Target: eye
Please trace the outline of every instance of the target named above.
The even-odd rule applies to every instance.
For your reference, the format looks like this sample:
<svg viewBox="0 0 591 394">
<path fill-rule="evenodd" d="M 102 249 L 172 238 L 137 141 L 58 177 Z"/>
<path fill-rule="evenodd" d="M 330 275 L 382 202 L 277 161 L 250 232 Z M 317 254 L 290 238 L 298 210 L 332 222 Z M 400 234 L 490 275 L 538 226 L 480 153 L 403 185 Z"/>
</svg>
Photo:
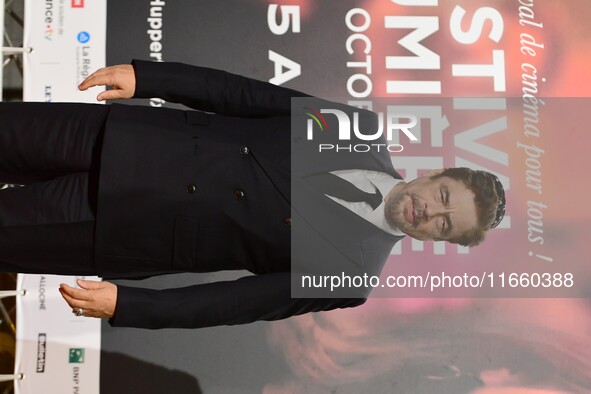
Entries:
<svg viewBox="0 0 591 394">
<path fill-rule="evenodd" d="M 444 218 L 440 218 L 440 232 L 442 235 L 445 231 L 446 222 Z"/>
</svg>

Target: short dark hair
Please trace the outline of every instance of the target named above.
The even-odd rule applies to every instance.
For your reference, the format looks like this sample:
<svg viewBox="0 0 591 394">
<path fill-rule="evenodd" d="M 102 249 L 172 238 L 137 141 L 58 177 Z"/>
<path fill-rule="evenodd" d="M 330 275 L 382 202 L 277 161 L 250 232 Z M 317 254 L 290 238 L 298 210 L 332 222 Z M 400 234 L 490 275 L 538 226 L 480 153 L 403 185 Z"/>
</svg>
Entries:
<svg viewBox="0 0 591 394">
<path fill-rule="evenodd" d="M 469 230 L 458 236 L 448 240 L 449 242 L 459 244 L 465 246 L 475 246 L 479 244 L 484 240 L 486 233 L 497 219 L 497 208 L 499 207 L 500 197 L 497 191 L 497 187 L 498 180 L 495 175 L 485 171 L 477 170 L 473 170 L 469 168 L 461 167 L 457 168 L 449 168 L 431 177 L 433 179 L 444 177 L 448 177 L 463 182 L 466 187 L 474 193 L 474 200 L 476 207 L 478 218 L 478 226 Z"/>
</svg>

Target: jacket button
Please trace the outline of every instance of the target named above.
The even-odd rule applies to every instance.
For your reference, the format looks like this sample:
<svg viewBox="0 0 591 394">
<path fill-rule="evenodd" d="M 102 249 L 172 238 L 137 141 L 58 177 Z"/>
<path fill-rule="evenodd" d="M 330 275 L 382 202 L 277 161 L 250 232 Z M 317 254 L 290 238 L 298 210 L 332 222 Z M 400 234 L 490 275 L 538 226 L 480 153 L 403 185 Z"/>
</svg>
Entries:
<svg viewBox="0 0 591 394">
<path fill-rule="evenodd" d="M 197 188 L 196 189 L 196 185 L 192 184 L 188 184 L 186 188 L 187 193 L 191 194 L 195 192 Z"/>
<path fill-rule="evenodd" d="M 245 198 L 245 193 L 241 190 L 236 190 L 234 193 L 234 195 L 237 200 L 241 200 Z"/>
<path fill-rule="evenodd" d="M 248 155 L 250 152 L 249 148 L 246 146 L 244 146 L 240 148 L 240 153 L 243 155 Z"/>
<path fill-rule="evenodd" d="M 292 221 L 290 217 L 288 217 L 283 219 L 283 223 L 284 227 L 291 227 Z"/>
</svg>

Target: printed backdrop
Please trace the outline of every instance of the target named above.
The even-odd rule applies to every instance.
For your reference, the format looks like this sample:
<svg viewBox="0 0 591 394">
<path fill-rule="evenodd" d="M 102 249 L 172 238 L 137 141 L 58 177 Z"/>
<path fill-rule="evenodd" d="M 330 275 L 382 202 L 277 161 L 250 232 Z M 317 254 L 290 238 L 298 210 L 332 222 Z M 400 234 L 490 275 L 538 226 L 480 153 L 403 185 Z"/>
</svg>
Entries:
<svg viewBox="0 0 591 394">
<path fill-rule="evenodd" d="M 441 242 L 421 242 L 408 237 L 396 245 L 383 275 L 451 269 L 456 273 L 485 274 L 494 291 L 482 293 L 469 289 L 433 292 L 432 296 L 580 296 L 586 293 L 588 258 L 582 249 L 582 222 L 591 215 L 591 210 L 584 208 L 591 184 L 583 181 L 589 160 L 585 157 L 585 122 L 581 122 L 587 109 L 591 80 L 585 69 L 589 55 L 584 49 L 588 41 L 583 17 L 590 6 L 583 1 L 554 2 L 527 0 L 470 1 L 450 0 L 279 1 L 201 2 L 188 6 L 153 0 L 109 4 L 108 63 L 129 62 L 132 57 L 162 61 L 178 61 L 219 68 L 333 99 L 371 108 L 377 97 L 395 99 L 409 97 L 408 105 L 422 120 L 413 131 L 419 138 L 415 143 L 395 134 L 392 142 L 404 145 L 404 152 L 392 154 L 393 165 L 408 181 L 432 169 L 462 166 L 491 171 L 500 177 L 507 193 L 507 216 L 482 246 L 470 249 Z M 566 274 L 573 273 L 573 286 L 530 286 L 531 275 L 516 286 L 509 286 L 509 274 L 558 274 L 556 284 L 562 284 Z M 175 106 L 157 99 L 142 102 L 154 106 Z M 565 191 L 577 189 L 570 194 L 565 202 Z"/>
<path fill-rule="evenodd" d="M 591 324 L 588 281 L 589 253 L 585 247 L 591 213 L 586 200 L 591 190 L 586 174 L 589 163 L 585 118 L 591 85 L 588 69 L 590 64 L 591 4 L 585 0 L 554 1 L 530 0 L 395 0 L 267 1 L 263 0 L 176 2 L 160 0 L 108 1 L 107 16 L 107 64 L 128 63 L 133 58 L 183 62 L 223 69 L 314 94 L 369 106 L 374 97 L 405 98 L 423 108 L 419 143 L 410 143 L 400 136 L 404 151 L 391 157 L 396 169 L 409 180 L 435 167 L 468 166 L 497 173 L 507 192 L 507 217 L 482 246 L 473 249 L 405 239 L 393 250 L 383 275 L 397 275 L 454 264 L 469 273 L 573 273 L 575 285 L 564 294 L 553 289 L 564 288 L 562 278 L 548 289 L 518 281 L 516 287 L 507 286 L 492 295 L 500 298 L 478 299 L 481 294 L 469 288 L 451 298 L 437 298 L 448 293 L 419 298 L 373 298 L 361 308 L 301 316 L 284 321 L 210 330 L 147 333 L 103 327 L 102 388 L 120 374 L 104 362 L 107 351 L 126 353 L 133 359 L 178 370 L 207 393 L 357 393 L 361 392 L 540 393 L 587 392 L 591 389 Z M 180 279 L 163 278 L 133 285 L 169 288 L 190 281 L 185 277 Z M 142 379 L 150 382 L 150 376 L 169 377 L 172 385 L 183 381 L 169 371 L 165 374 L 144 374 Z M 135 103 L 156 106 L 176 106 L 156 98 Z M 125 375 L 118 388 L 133 383 L 133 378 Z M 226 278 L 224 273 L 200 277 L 215 280 Z M 538 298 L 516 298 L 527 294 Z"/>
</svg>

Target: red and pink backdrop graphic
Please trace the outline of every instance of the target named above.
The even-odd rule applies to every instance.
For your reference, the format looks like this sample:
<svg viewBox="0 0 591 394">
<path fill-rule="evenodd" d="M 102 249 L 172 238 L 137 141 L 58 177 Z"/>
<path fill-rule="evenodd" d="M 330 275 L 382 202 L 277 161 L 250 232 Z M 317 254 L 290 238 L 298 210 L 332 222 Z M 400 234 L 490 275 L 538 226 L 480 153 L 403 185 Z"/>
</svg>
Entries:
<svg viewBox="0 0 591 394">
<path fill-rule="evenodd" d="M 591 186 L 587 175 L 590 162 L 587 112 L 590 107 L 591 79 L 588 72 L 591 61 L 591 3 L 585 0 L 552 1 L 530 0 L 377 0 L 197 2 L 193 4 L 136 0 L 109 4 L 107 64 L 127 63 L 132 57 L 189 63 L 219 68 L 329 98 L 334 97 L 366 106 L 376 97 L 400 100 L 426 107 L 418 144 L 399 136 L 405 151 L 391 155 L 395 168 L 408 180 L 433 168 L 463 166 L 488 170 L 498 175 L 507 190 L 507 217 L 482 245 L 472 249 L 405 239 L 394 249 L 383 275 L 410 273 L 418 266 L 435 267 L 456 264 L 462 272 L 574 272 L 577 285 L 567 296 L 580 298 L 500 299 L 454 298 L 374 298 L 360 308 L 304 316 L 266 325 L 271 354 L 281 354 L 286 370 L 269 376 L 264 393 L 395 392 L 545 393 L 584 392 L 591 390 L 591 329 L 588 276 L 591 259 L 586 244 L 591 213 L 588 202 Z M 509 289 L 494 294 L 496 298 L 528 295 Z M 535 297 L 555 297 L 551 289 L 541 289 Z M 169 106 L 160 100 L 150 100 L 143 104 Z M 478 297 L 478 293 L 467 289 L 461 296 Z M 222 387 L 212 378 L 211 388 Z"/>
</svg>

